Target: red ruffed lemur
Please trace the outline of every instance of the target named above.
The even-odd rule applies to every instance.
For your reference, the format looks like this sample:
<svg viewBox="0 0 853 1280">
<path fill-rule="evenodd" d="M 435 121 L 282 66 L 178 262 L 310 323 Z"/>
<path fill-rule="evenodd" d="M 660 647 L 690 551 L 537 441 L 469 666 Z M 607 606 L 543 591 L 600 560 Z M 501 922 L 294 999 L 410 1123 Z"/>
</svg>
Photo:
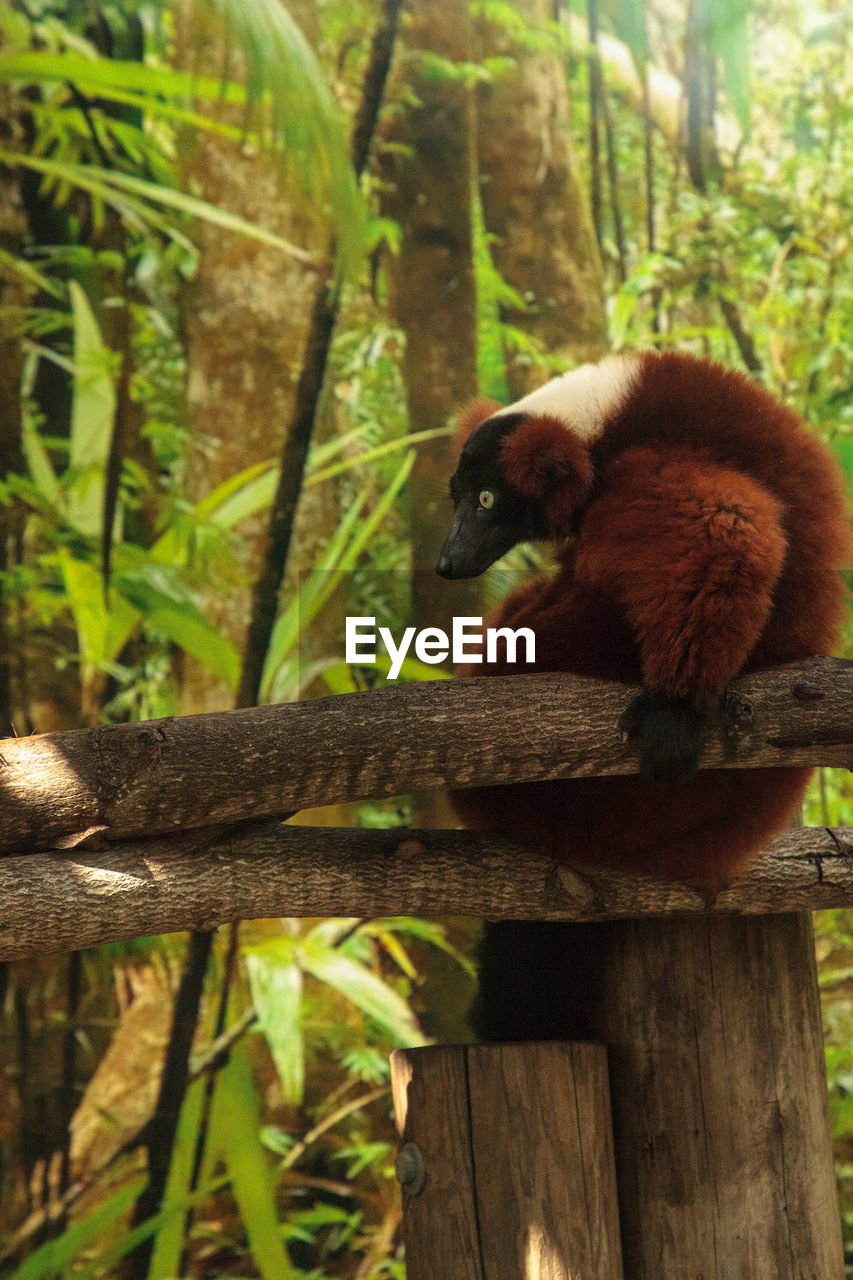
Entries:
<svg viewBox="0 0 853 1280">
<path fill-rule="evenodd" d="M 848 521 L 840 474 L 828 450 L 791 411 L 739 373 L 682 353 L 643 353 L 605 359 L 557 378 L 507 408 L 486 400 L 471 404 L 460 420 L 461 455 L 449 485 L 456 510 L 436 567 L 444 578 L 475 577 L 521 540 L 546 539 L 556 544 L 558 572 L 525 584 L 506 599 L 489 625 L 532 628 L 536 637 L 535 664 L 482 663 L 463 675 L 560 670 L 643 685 L 618 724 L 623 734 L 639 742 L 640 776 L 572 779 L 463 790 L 452 795 L 455 809 L 468 826 L 513 836 L 571 864 L 647 872 L 718 888 L 732 878 L 768 838 L 783 827 L 801 801 L 811 772 L 804 768 L 697 771 L 704 719 L 737 674 L 831 651 L 837 642 L 844 595 L 839 570 L 848 562 Z"/>
</svg>

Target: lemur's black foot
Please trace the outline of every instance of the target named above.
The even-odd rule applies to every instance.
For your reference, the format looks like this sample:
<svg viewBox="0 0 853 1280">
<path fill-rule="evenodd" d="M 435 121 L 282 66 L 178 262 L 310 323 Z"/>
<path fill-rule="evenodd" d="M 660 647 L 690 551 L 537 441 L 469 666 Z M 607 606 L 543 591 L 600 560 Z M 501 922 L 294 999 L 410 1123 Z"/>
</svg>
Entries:
<svg viewBox="0 0 853 1280">
<path fill-rule="evenodd" d="M 674 783 L 685 781 L 697 771 L 702 743 L 702 731 L 705 718 L 687 699 L 671 695 L 657 689 L 646 689 L 637 696 L 619 719 L 618 726 L 624 740 L 638 740 L 640 760 L 640 776 L 647 780 Z"/>
</svg>

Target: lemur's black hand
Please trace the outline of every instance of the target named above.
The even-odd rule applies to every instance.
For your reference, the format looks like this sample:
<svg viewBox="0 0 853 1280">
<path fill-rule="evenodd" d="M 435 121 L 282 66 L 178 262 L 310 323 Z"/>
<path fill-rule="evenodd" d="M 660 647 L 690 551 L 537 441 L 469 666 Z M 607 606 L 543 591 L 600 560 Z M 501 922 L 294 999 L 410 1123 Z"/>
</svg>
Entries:
<svg viewBox="0 0 853 1280">
<path fill-rule="evenodd" d="M 648 689 L 638 695 L 619 719 L 618 726 L 624 740 L 638 740 L 640 759 L 640 776 L 651 781 L 676 783 L 684 781 L 697 771 L 701 747 L 705 716 L 696 710 L 688 700 L 668 694 L 660 690 Z"/>
</svg>

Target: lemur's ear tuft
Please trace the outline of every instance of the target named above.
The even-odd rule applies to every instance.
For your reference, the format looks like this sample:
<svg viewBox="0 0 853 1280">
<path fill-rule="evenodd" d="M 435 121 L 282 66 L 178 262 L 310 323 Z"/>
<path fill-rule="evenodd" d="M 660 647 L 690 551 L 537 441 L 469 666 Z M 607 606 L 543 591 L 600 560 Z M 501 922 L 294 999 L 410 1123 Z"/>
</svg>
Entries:
<svg viewBox="0 0 853 1280">
<path fill-rule="evenodd" d="M 459 411 L 454 420 L 454 442 L 458 451 L 460 451 L 472 433 L 485 421 L 503 407 L 500 403 L 487 397 L 476 397 L 465 404 Z"/>
<path fill-rule="evenodd" d="M 537 415 L 526 420 L 504 440 L 501 455 L 502 468 L 509 484 L 523 497 L 541 504 L 552 536 L 561 537 L 569 532 L 573 515 L 592 487 L 593 468 L 587 447 L 560 419 L 546 415 Z"/>
</svg>

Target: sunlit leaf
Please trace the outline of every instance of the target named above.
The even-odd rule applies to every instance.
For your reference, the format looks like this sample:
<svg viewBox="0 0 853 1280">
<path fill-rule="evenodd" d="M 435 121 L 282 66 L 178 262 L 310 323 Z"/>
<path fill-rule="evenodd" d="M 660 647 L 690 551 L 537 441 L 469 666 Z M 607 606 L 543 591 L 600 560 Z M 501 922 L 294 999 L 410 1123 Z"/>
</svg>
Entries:
<svg viewBox="0 0 853 1280">
<path fill-rule="evenodd" d="M 114 1277 L 116 1264 L 156 1233 L 175 1215 L 182 1217 L 191 1208 L 201 1203 L 227 1183 L 227 1179 L 221 1176 L 207 1182 L 192 1194 L 174 1202 L 170 1208 L 161 1210 L 129 1230 L 122 1233 L 117 1241 L 111 1244 L 88 1265 L 76 1266 L 71 1273 L 75 1280 L 93 1280 L 97 1277 Z M 115 1239 L 114 1235 L 108 1235 L 107 1239 Z"/>
<path fill-rule="evenodd" d="M 114 661 L 141 620 L 142 613 L 114 589 L 110 592 L 109 605 L 105 601 L 102 577 L 92 563 L 80 560 L 63 550 L 59 552 L 58 559 L 71 610 L 76 624 L 81 660 L 86 668 L 95 669 L 102 664 Z"/>
<path fill-rule="evenodd" d="M 384 493 L 366 520 L 358 520 L 367 494 L 361 493 L 339 526 L 319 567 L 309 575 L 298 596 L 278 619 L 274 628 L 265 664 L 261 691 L 263 699 L 269 699 L 276 687 L 275 681 L 280 667 L 290 660 L 297 642 L 300 627 L 305 626 L 319 611 L 335 590 L 343 574 L 353 568 L 387 514 L 411 472 L 416 456 L 415 450 L 410 450 Z"/>
<path fill-rule="evenodd" d="M 208 202 L 173 188 L 114 170 L 103 169 L 94 165 L 46 159 L 0 148 L 0 163 L 13 167 L 21 166 L 81 189 L 103 201 L 139 230 L 149 226 L 162 230 L 189 250 L 194 246 L 175 226 L 164 221 L 157 206 L 162 205 L 190 218 L 196 218 L 271 246 L 302 262 L 312 263 L 311 255 L 287 240 L 250 221 Z"/>
<path fill-rule="evenodd" d="M 64 295 L 57 282 L 40 270 L 36 266 L 20 256 L 0 247 L 0 274 L 7 275 L 11 273 L 20 276 L 29 285 L 50 294 L 57 299 L 63 299 Z"/>
<path fill-rule="evenodd" d="M 239 676 L 240 660 L 237 650 L 222 632 L 218 630 L 193 606 L 184 603 L 179 606 L 160 605 L 146 608 L 145 619 L 148 627 L 161 632 L 174 644 L 189 654 L 232 689 L 236 689 Z"/>
<path fill-rule="evenodd" d="M 334 947 L 328 947 L 317 941 L 307 939 L 299 946 L 303 968 L 317 979 L 327 984 L 358 1006 L 366 1015 L 378 1023 L 397 1044 L 409 1046 L 423 1045 L 425 1041 L 406 1002 L 387 984 L 369 970 Z"/>
<path fill-rule="evenodd" d="M 112 353 L 102 340 L 98 324 L 85 293 L 75 280 L 69 285 L 74 327 L 73 388 L 69 463 L 75 477 L 67 493 L 67 511 L 70 524 L 88 536 L 94 538 L 101 532 L 103 518 L 104 480 L 112 436 L 116 405 L 112 371 Z"/>
<path fill-rule="evenodd" d="M 212 10 L 219 16 L 232 42 L 240 49 L 247 67 L 246 86 L 250 107 L 270 100 L 274 131 L 282 139 L 285 156 L 296 160 L 291 169 L 311 197 L 331 204 L 341 256 L 345 271 L 353 267 L 364 240 L 364 208 L 356 182 L 342 117 L 315 54 L 287 7 L 278 0 L 196 0 L 200 10 Z"/>
<path fill-rule="evenodd" d="M 302 1102 L 304 1089 L 304 1049 L 302 1029 L 302 972 L 295 955 L 294 944 L 291 938 L 277 938 L 258 947 L 244 949 L 244 955 L 251 988 L 253 1007 L 258 1017 L 258 1025 L 267 1040 L 277 1071 L 285 1101 L 296 1106 Z"/>
<path fill-rule="evenodd" d="M 359 933 L 369 936 L 383 937 L 391 931 L 398 931 L 431 945 L 444 952 L 456 961 L 471 977 L 475 976 L 475 967 L 471 959 L 448 941 L 444 927 L 440 923 L 415 917 L 389 917 L 369 920 L 359 928 Z"/>
<path fill-rule="evenodd" d="M 61 489 L 57 478 L 30 411 L 22 413 L 22 448 L 32 479 L 57 513 L 63 512 L 65 508 L 65 496 Z"/>
<path fill-rule="evenodd" d="M 313 485 L 379 459 L 428 440 L 450 436 L 453 429 L 449 427 L 442 427 L 409 434 L 366 450 L 338 463 L 316 470 L 309 470 L 306 476 L 306 485 Z"/>
<path fill-rule="evenodd" d="M 244 1046 L 238 1045 L 231 1050 L 228 1062 L 218 1076 L 213 1109 L 217 1114 L 211 1131 L 219 1135 L 220 1153 L 227 1166 L 231 1188 L 238 1205 L 254 1263 L 264 1280 L 288 1280 L 294 1273 L 284 1246 L 266 1153 L 260 1139 L 261 1117 L 254 1081 Z"/>
</svg>

